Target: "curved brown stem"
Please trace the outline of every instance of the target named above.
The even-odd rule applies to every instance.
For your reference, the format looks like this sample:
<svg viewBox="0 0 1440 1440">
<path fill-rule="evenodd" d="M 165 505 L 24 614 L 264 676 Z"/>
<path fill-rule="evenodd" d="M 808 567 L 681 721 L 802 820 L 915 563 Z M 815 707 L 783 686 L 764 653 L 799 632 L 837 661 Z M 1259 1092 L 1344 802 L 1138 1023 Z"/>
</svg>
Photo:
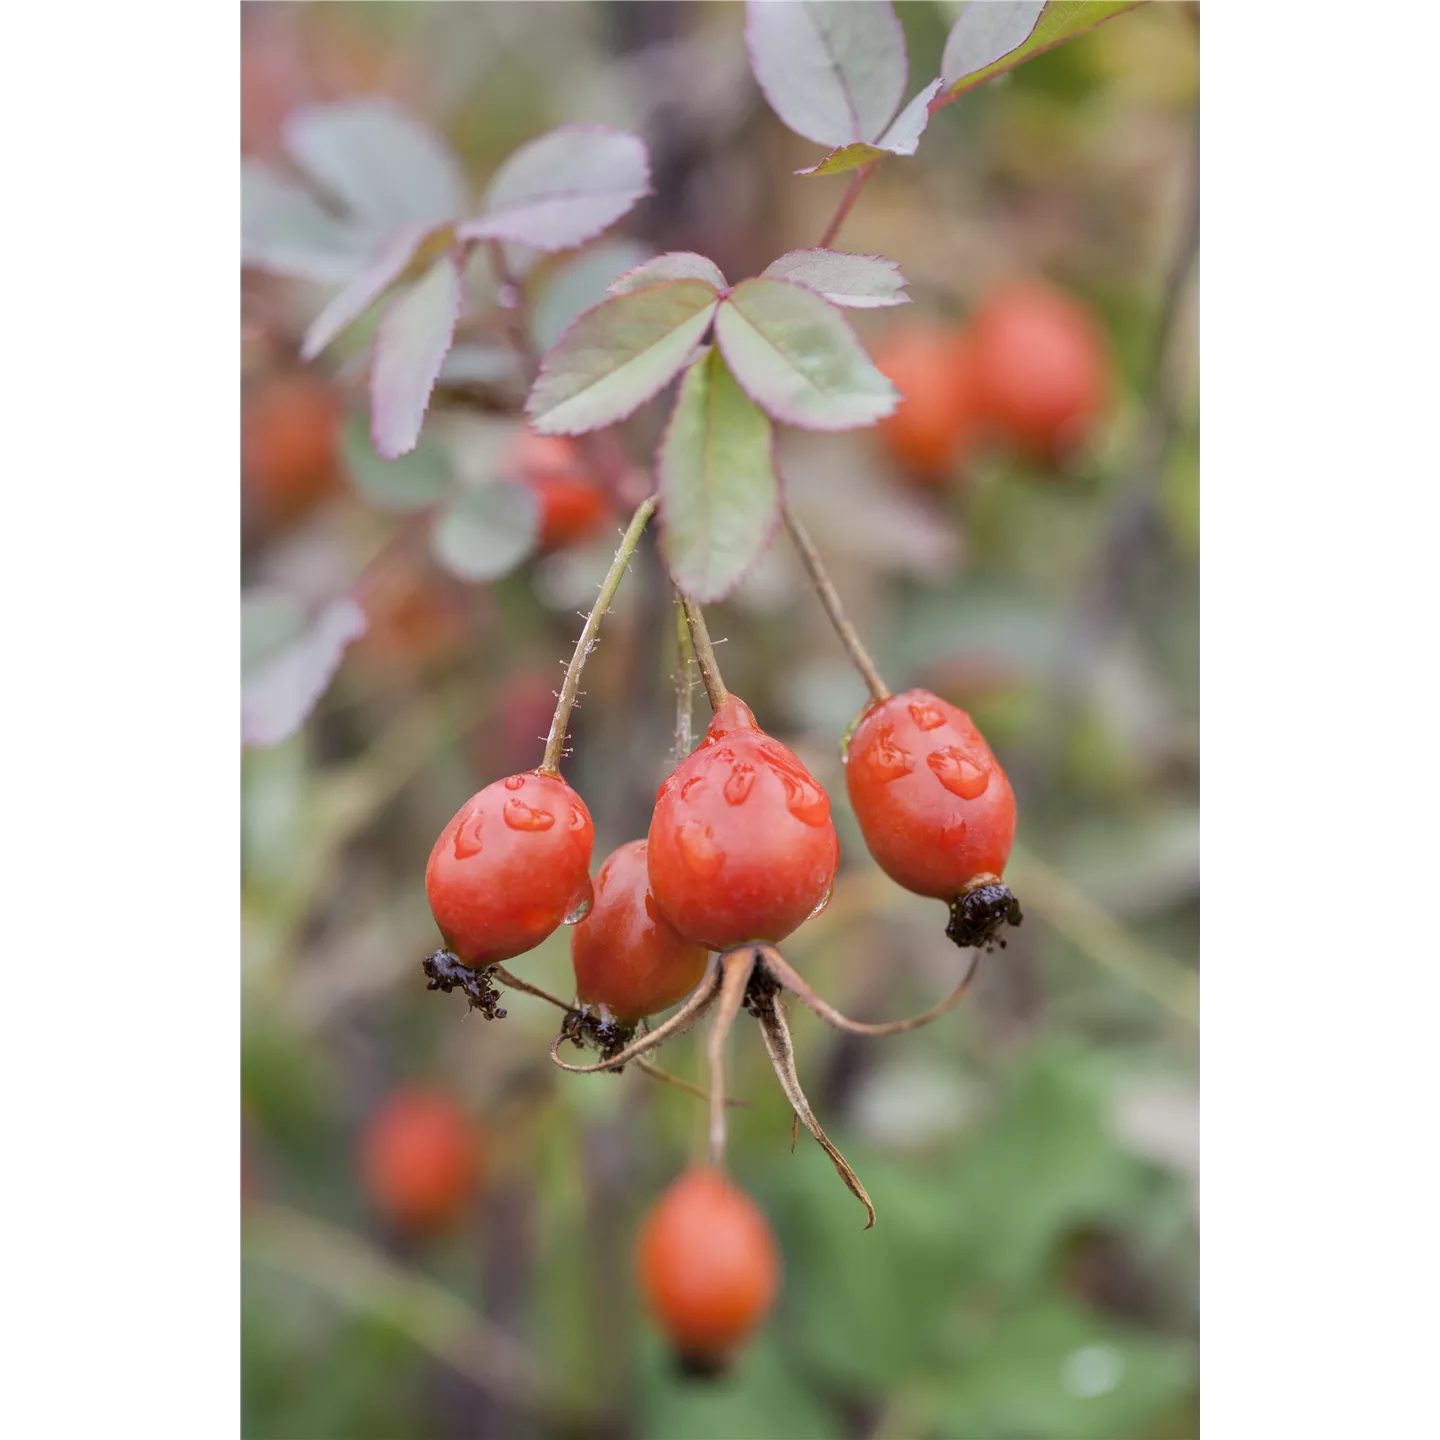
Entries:
<svg viewBox="0 0 1440 1440">
<path fill-rule="evenodd" d="M 877 1023 L 858 1022 L 848 1018 L 828 1004 L 808 984 L 773 948 L 766 946 L 762 960 L 777 981 L 834 1028 L 854 1034 L 869 1036 L 884 1036 L 919 1028 L 942 1016 L 959 1003 L 970 989 L 978 972 L 983 951 L 975 950 L 966 973 L 956 988 L 939 1003 L 921 1014 L 900 1021 Z"/>
<path fill-rule="evenodd" d="M 567 1013 L 574 1007 L 543 989 L 515 977 L 501 966 L 497 964 L 491 967 L 492 976 L 507 987 L 546 1001 Z"/>
<path fill-rule="evenodd" d="M 813 1113 L 800 1085 L 795 1069 L 793 1046 L 778 996 L 770 994 L 755 1007 L 773 1068 L 796 1116 L 823 1148 L 847 1187 L 865 1207 L 869 1218 L 865 1229 L 872 1228 L 876 1218 L 875 1209 L 861 1181 L 840 1152 L 828 1138 Z"/>
<path fill-rule="evenodd" d="M 651 1061 L 642 1057 L 634 1062 L 637 1068 L 650 1077 L 708 1102 L 712 1099 L 710 1092 L 654 1065 Z M 746 1108 L 750 1102 L 738 1099 L 725 1098 L 723 1102 L 726 1106 L 734 1108 Z"/>
<path fill-rule="evenodd" d="M 727 1135 L 724 1089 L 724 1047 L 729 1032 L 744 1003 L 748 985 L 756 963 L 759 948 L 748 945 L 725 952 L 716 969 L 722 977 L 719 989 L 719 1007 L 706 1042 L 710 1077 L 710 1122 L 709 1139 L 711 1162 L 718 1167 L 724 1164 Z"/>
<path fill-rule="evenodd" d="M 569 1036 L 563 1030 L 552 1040 L 550 1050 L 551 1058 L 557 1066 L 573 1073 L 594 1073 L 617 1069 L 647 1053 L 665 1040 L 690 1028 L 714 1002 L 719 992 L 719 968 L 712 965 L 701 983 L 682 1008 L 654 1029 L 638 1037 L 627 1047 L 608 1059 L 589 1065 L 575 1065 L 559 1059 L 558 1045 Z"/>
</svg>

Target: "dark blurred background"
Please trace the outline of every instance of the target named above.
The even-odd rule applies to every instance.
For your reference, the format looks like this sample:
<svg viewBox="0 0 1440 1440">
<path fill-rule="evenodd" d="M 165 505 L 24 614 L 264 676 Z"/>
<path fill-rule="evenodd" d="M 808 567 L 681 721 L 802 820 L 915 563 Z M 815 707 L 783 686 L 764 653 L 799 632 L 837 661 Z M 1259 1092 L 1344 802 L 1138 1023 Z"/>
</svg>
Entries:
<svg viewBox="0 0 1440 1440">
<path fill-rule="evenodd" d="M 978 441 L 918 478 L 882 433 L 782 437 L 785 482 L 892 687 L 928 686 L 971 712 L 1013 778 L 1021 817 L 1009 880 L 1027 915 L 962 1007 L 929 1029 L 885 1039 L 842 1038 L 802 1010 L 793 1016 L 801 1080 L 880 1212 L 872 1232 L 813 1143 L 789 1150 L 790 1115 L 751 1027 L 733 1040 L 731 1170 L 772 1218 L 786 1269 L 776 1313 L 727 1378 L 704 1386 L 678 1376 L 638 1306 L 629 1253 L 640 1214 L 693 1153 L 705 1107 L 642 1076 L 562 1076 L 548 1061 L 555 1012 L 515 994 L 501 1023 L 467 1016 L 459 997 L 426 993 L 417 963 L 437 942 L 421 880 L 433 837 L 473 790 L 537 761 L 563 665 L 617 537 L 610 517 L 490 586 L 462 584 L 434 562 L 423 529 L 367 505 L 334 457 L 345 355 L 300 374 L 293 341 L 327 292 L 247 271 L 244 276 L 245 580 L 318 598 L 343 591 L 384 547 L 365 598 L 370 624 L 304 731 L 274 749 L 246 751 L 243 763 L 244 1434 L 258 1440 L 384 1437 L 887 1437 L 891 1440 L 1180 1440 L 1197 1435 L 1198 435 L 1194 163 L 1199 74 L 1196 7 L 1148 3 L 976 90 L 936 115 L 914 158 L 886 162 L 863 193 L 836 244 L 899 261 L 913 304 L 850 316 L 876 354 L 915 326 L 958 330 L 997 285 L 1040 276 L 1097 318 L 1112 367 L 1104 413 L 1060 464 Z M 286 111 L 313 101 L 386 93 L 447 136 L 477 189 L 516 145 L 566 120 L 600 121 L 640 132 L 651 147 L 656 193 L 585 253 L 538 263 L 525 282 L 532 304 L 565 318 L 636 256 L 679 247 L 712 255 L 733 281 L 818 238 L 849 180 L 793 177 L 820 152 L 781 127 L 750 79 L 739 4 L 243 4 L 244 152 L 273 160 Z M 837 740 L 865 698 L 781 536 L 731 601 L 709 613 L 728 682 L 830 791 L 843 857 L 834 902 L 784 947 L 815 988 L 856 1018 L 889 1019 L 928 1006 L 954 984 L 962 959 L 943 934 L 944 908 L 889 884 L 867 855 L 846 802 Z M 645 830 L 655 788 L 672 763 L 674 623 L 667 582 L 650 543 L 643 544 L 588 668 L 566 773 L 596 817 L 596 860 Z M 367 1137 L 391 1096 L 419 1084 L 448 1095 L 467 1119 L 475 1181 L 445 1226 L 401 1226 L 363 1164 Z M 936 73 L 955 5 L 898 4 L 910 46 L 910 91 Z M 511 967 L 552 991 L 571 994 L 567 930 Z M 312 387 L 309 411 L 268 441 L 252 418 L 283 385 Z M 499 444 L 516 430 L 502 394 L 469 419 Z M 692 1035 L 664 1048 L 665 1067 L 698 1080 L 702 1057 Z M 626 428 L 631 455 L 644 462 L 662 418 L 656 406 Z M 264 443 L 305 451 L 263 462 Z"/>
</svg>

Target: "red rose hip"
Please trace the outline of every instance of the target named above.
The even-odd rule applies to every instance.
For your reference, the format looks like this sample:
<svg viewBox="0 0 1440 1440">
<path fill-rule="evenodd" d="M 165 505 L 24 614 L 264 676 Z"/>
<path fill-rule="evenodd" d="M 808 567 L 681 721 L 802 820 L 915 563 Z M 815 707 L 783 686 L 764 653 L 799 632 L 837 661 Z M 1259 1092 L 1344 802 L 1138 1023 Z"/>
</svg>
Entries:
<svg viewBox="0 0 1440 1440">
<path fill-rule="evenodd" d="M 826 903 L 833 887 L 838 860 L 838 843 L 825 792 L 791 750 L 762 731 L 745 703 L 732 697 L 716 711 L 701 745 L 677 766 L 658 791 L 648 839 L 648 868 L 651 892 L 665 915 L 684 938 L 720 951 L 755 939 L 778 943 Z"/>
<path fill-rule="evenodd" d="M 947 932 L 960 946 L 985 943 L 1003 923 L 1019 924 L 1019 906 L 999 878 L 1009 857 L 1015 829 L 1015 802 L 1008 779 L 967 713 L 926 690 L 912 690 L 871 705 L 860 717 L 845 751 L 847 789 L 866 845 L 882 869 L 904 889 L 950 902 L 952 914 Z"/>
<path fill-rule="evenodd" d="M 571 947 L 579 1001 L 585 1005 L 604 1006 L 618 1021 L 633 1022 L 671 1006 L 686 996 L 703 978 L 708 959 L 707 947 L 685 940 L 662 913 L 649 889 L 647 841 L 632 841 L 618 848 L 603 864 L 594 881 L 594 903 L 588 915 L 572 930 Z"/>
<path fill-rule="evenodd" d="M 483 1158 L 480 1136 L 455 1099 L 443 1089 L 414 1084 L 395 1091 L 367 1121 L 360 1139 L 359 1164 L 362 1181 L 372 1203 L 395 1223 L 416 1231 L 435 1231 L 449 1225 L 472 1198 L 479 1184 Z"/>
<path fill-rule="evenodd" d="M 506 777 L 474 794 L 446 826 L 433 848 L 426 870 L 426 889 L 431 909 L 446 944 L 464 965 L 477 969 L 519 955 L 540 943 L 562 923 L 584 914 L 592 897 L 589 867 L 593 845 L 593 825 L 587 808 L 578 794 L 559 777 L 538 770 Z"/>
</svg>

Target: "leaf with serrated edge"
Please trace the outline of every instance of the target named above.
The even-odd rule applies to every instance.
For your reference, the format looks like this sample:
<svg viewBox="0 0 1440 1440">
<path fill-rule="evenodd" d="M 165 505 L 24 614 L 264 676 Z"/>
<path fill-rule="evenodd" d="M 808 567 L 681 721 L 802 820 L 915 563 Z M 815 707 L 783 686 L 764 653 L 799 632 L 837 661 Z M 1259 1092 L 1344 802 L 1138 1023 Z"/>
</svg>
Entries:
<svg viewBox="0 0 1440 1440">
<path fill-rule="evenodd" d="M 543 434 L 579 434 L 618 422 L 659 392 L 686 365 L 704 336 L 718 301 L 713 287 L 705 281 L 689 279 L 666 282 L 604 301 L 581 316 L 547 354 L 525 406 L 535 430 Z"/>
<path fill-rule="evenodd" d="M 548 350 L 580 315 L 608 297 L 611 283 L 638 266 L 652 254 L 651 249 L 632 239 L 612 238 L 599 241 L 552 270 L 531 309 L 531 334 L 540 353 Z"/>
<path fill-rule="evenodd" d="M 810 248 L 789 252 L 772 262 L 761 274 L 766 277 L 787 279 L 816 291 L 833 304 L 851 308 L 879 308 L 909 303 L 909 297 L 900 293 L 907 283 L 896 262 L 877 255 L 861 255 L 819 248 Z"/>
<path fill-rule="evenodd" d="M 759 405 L 780 421 L 815 430 L 841 430 L 861 427 L 893 412 L 900 398 L 893 386 L 875 367 L 841 313 L 814 291 L 791 280 L 762 277 L 741 282 L 721 305 L 715 316 L 715 338 L 735 378 Z"/>
<path fill-rule="evenodd" d="M 454 257 L 447 253 L 409 291 L 394 302 L 384 316 L 377 331 L 371 374 L 371 431 L 376 453 L 390 461 L 415 448 L 432 391 L 453 338 L 461 307 L 461 276 Z"/>
<path fill-rule="evenodd" d="M 387 460 L 375 454 L 364 415 L 356 415 L 347 423 L 343 437 L 342 452 L 346 471 L 358 490 L 367 500 L 383 509 L 401 512 L 422 510 L 444 498 L 454 487 L 454 480 L 444 448 L 423 433 L 413 451 L 395 460 Z"/>
<path fill-rule="evenodd" d="M 994 63 L 1022 45 L 1034 30 L 1045 7 L 1045 0 L 991 0 L 985 4 L 967 3 L 950 31 L 943 53 L 941 81 L 948 86 Z"/>
<path fill-rule="evenodd" d="M 943 97 L 947 102 L 986 80 L 1135 7 L 1144 0 L 1052 0 L 1042 8 L 1038 22 L 1014 48 L 976 69 L 965 70 L 968 55 L 984 55 L 978 43 L 967 38 L 968 34 L 981 34 L 968 27 L 986 26 L 985 35 L 993 31 L 1001 17 L 988 17 L 974 12 L 1008 9 L 1012 12 L 1005 22 L 1018 29 L 1024 14 L 1038 8 L 1027 0 L 970 0 L 952 30 L 942 59 Z M 952 72 L 958 69 L 961 73 L 952 79 Z"/>
<path fill-rule="evenodd" d="M 460 165 L 445 143 L 428 128 L 387 99 L 369 98 L 306 106 L 291 112 L 284 124 L 284 144 L 301 168 L 342 202 L 373 231 L 387 232 L 408 224 L 432 225 L 456 219 L 466 206 L 466 185 Z"/>
<path fill-rule="evenodd" d="M 914 155 L 920 138 L 929 123 L 929 104 L 944 83 L 938 78 L 917 94 L 894 121 L 881 139 L 874 144 L 858 143 L 835 149 L 815 166 L 793 172 L 800 176 L 824 176 L 855 169 L 891 154 L 902 156 Z"/>
<path fill-rule="evenodd" d="M 256 159 L 242 160 L 242 264 L 272 273 L 326 283 L 341 283 L 353 276 L 366 257 L 366 245 L 352 228 L 326 211 L 309 192 Z"/>
<path fill-rule="evenodd" d="M 826 146 L 842 146 L 858 141 L 873 142 L 886 127 L 903 97 L 908 69 L 903 30 L 889 0 L 748 0 L 746 36 L 753 71 L 764 96 L 781 120 L 796 133 Z"/>
<path fill-rule="evenodd" d="M 662 529 L 661 548 L 675 585 L 704 604 L 724 598 L 752 566 L 772 536 L 778 519 L 779 493 L 773 459 L 773 434 L 770 420 L 738 386 L 718 351 L 711 348 L 687 370 L 657 460 Z"/>
<path fill-rule="evenodd" d="M 303 339 L 300 352 L 302 360 L 311 361 L 339 335 L 366 312 L 375 301 L 404 274 L 421 243 L 431 231 L 429 227 L 415 226 L 400 231 L 382 249 L 378 255 L 331 299 L 309 327 Z"/>
<path fill-rule="evenodd" d="M 492 182 L 478 217 L 464 221 L 457 229 L 462 238 L 505 240 L 551 252 L 571 248 L 596 236 L 630 210 L 637 200 L 651 193 L 648 153 L 643 141 L 635 135 L 593 126 L 564 126 L 521 147 L 503 164 Z"/>
<path fill-rule="evenodd" d="M 457 497 L 437 515 L 431 543 L 437 557 L 450 573 L 469 582 L 493 581 L 515 569 L 533 550 L 540 531 L 540 506 L 535 492 L 527 485 L 498 480 Z"/>
<path fill-rule="evenodd" d="M 650 259 L 617 277 L 607 288 L 610 295 L 624 295 L 651 285 L 677 279 L 695 279 L 704 281 L 719 289 L 725 288 L 727 284 L 724 274 L 714 262 L 703 256 L 692 252 L 669 252 Z"/>
<path fill-rule="evenodd" d="M 348 645 L 366 632 L 366 614 L 352 599 L 344 598 L 331 603 L 287 642 L 254 659 L 245 669 L 242 680 L 242 738 L 245 743 L 262 747 L 275 746 L 297 731 L 328 687 Z M 263 606 L 266 597 L 257 597 L 253 603 Z M 246 607 L 242 604 L 242 627 Z"/>
</svg>

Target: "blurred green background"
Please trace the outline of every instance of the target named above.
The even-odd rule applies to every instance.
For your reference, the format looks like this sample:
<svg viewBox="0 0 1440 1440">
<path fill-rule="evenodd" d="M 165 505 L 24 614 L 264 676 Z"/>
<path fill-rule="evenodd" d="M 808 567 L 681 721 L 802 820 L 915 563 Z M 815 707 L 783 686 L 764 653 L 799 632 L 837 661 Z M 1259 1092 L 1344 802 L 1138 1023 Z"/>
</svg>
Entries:
<svg viewBox="0 0 1440 1440">
<path fill-rule="evenodd" d="M 800 1074 L 814 1107 L 876 1201 L 874 1231 L 808 1138 L 789 1153 L 790 1114 L 748 1020 L 733 1038 L 731 1169 L 775 1225 L 786 1268 L 778 1309 L 727 1379 L 703 1385 L 679 1377 L 638 1306 L 629 1253 L 639 1217 L 700 1144 L 704 1105 L 640 1076 L 564 1076 L 548 1062 L 554 1012 L 519 994 L 500 1023 L 467 1016 L 459 997 L 426 993 L 418 961 L 437 944 L 421 881 L 433 837 L 473 790 L 537 761 L 563 664 L 615 544 L 612 526 L 486 587 L 450 579 L 418 541 L 397 547 L 369 596 L 370 625 L 302 734 L 243 756 L 243 1432 L 254 1440 L 384 1437 L 889 1437 L 893 1440 L 1184 1440 L 1197 1434 L 1198 388 L 1193 250 L 1198 37 L 1195 6 L 1149 3 L 975 91 L 936 116 L 914 159 L 887 162 L 866 189 L 837 244 L 900 261 L 914 304 L 852 317 L 867 344 L 916 319 L 959 320 L 998 277 L 1041 274 L 1083 302 L 1105 327 L 1117 375 L 1105 421 L 1063 473 L 1045 473 L 989 449 L 936 487 L 908 481 L 873 433 L 783 437 L 786 483 L 892 687 L 927 685 L 971 712 L 1013 778 L 1021 817 L 1009 880 L 1027 915 L 961 1008 L 930 1028 L 882 1040 L 841 1037 L 803 1010 L 793 1015 Z M 565 120 L 606 121 L 647 137 L 658 191 L 598 244 L 703 250 L 736 279 L 819 237 L 848 180 L 794 178 L 820 152 L 782 129 L 749 79 L 739 4 L 243 4 L 243 147 L 268 158 L 293 104 L 388 93 L 451 139 L 478 187 L 516 145 Z M 846 801 L 837 740 L 865 698 L 781 537 L 732 600 L 709 614 L 728 682 L 829 790 L 843 853 L 835 901 L 783 948 L 817 989 L 857 1019 L 890 1019 L 933 1004 L 960 973 L 941 905 L 898 891 L 867 856 Z M 650 542 L 640 550 L 588 668 L 566 773 L 596 817 L 596 861 L 645 830 L 655 787 L 672 764 L 674 630 L 668 585 Z M 482 1138 L 485 1180 L 458 1225 L 428 1240 L 397 1232 L 372 1206 L 355 1161 L 366 1120 L 398 1086 L 420 1079 L 452 1090 Z M 344 486 L 245 523 L 244 578 L 320 596 L 344 589 L 398 526 Z M 246 272 L 245 386 L 291 363 L 265 325 L 314 313 L 313 293 Z M 954 5 L 901 3 L 912 86 L 935 74 Z M 568 931 L 511 967 L 568 996 Z M 702 1044 L 692 1034 L 665 1047 L 664 1066 L 698 1081 Z M 641 414 L 625 437 L 642 462 L 655 441 L 657 416 Z M 563 256 L 527 281 L 532 302 L 566 282 Z"/>
</svg>

